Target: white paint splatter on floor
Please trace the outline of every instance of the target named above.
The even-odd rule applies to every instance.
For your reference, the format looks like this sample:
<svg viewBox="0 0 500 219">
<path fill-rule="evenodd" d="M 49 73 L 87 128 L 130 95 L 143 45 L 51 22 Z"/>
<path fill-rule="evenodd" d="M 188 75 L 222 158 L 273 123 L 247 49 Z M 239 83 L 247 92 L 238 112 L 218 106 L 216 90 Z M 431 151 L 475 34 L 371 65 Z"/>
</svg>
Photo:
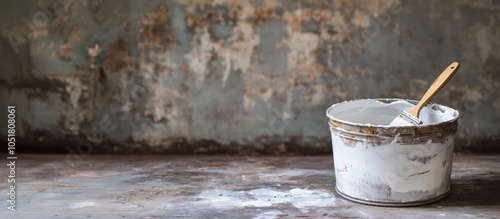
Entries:
<svg viewBox="0 0 500 219">
<path fill-rule="evenodd" d="M 289 169 L 287 170 L 275 173 L 261 174 L 259 174 L 259 177 L 265 176 L 267 177 L 271 176 L 272 177 L 286 176 L 287 177 L 306 176 L 315 175 L 332 175 L 333 177 L 334 171 L 332 170 L 324 170 L 306 169 Z"/>
<path fill-rule="evenodd" d="M 80 202 L 74 203 L 71 205 L 70 206 L 71 209 L 81 208 L 91 206 L 95 206 L 96 204 L 95 202 L 85 201 L 84 202 Z"/>
<path fill-rule="evenodd" d="M 259 214 L 252 219 L 274 219 L 281 215 L 283 215 L 283 212 L 276 210 L 270 210 L 272 211 L 267 211 Z"/>
<path fill-rule="evenodd" d="M 206 190 L 199 194 L 199 198 L 202 199 L 201 202 L 212 205 L 214 207 L 228 208 L 243 207 L 268 207 L 279 204 L 290 204 L 297 208 L 302 212 L 308 212 L 310 208 L 317 207 L 335 206 L 335 197 L 331 192 L 324 190 L 314 190 L 297 188 L 284 192 L 261 188 L 262 189 L 258 189 L 247 191 L 237 191 L 221 190 L 217 189 L 213 190 Z"/>
</svg>

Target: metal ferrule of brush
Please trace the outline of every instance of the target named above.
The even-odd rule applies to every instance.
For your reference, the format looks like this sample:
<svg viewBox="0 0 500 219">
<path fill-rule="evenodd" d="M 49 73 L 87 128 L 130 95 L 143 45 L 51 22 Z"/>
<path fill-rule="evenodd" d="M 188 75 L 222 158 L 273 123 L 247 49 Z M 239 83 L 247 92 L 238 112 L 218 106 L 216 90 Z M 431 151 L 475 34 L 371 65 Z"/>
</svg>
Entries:
<svg viewBox="0 0 500 219">
<path fill-rule="evenodd" d="M 405 120 L 412 123 L 412 124 L 417 125 L 423 124 L 423 122 L 418 118 L 405 111 L 403 111 L 398 115 L 401 117 Z"/>
</svg>

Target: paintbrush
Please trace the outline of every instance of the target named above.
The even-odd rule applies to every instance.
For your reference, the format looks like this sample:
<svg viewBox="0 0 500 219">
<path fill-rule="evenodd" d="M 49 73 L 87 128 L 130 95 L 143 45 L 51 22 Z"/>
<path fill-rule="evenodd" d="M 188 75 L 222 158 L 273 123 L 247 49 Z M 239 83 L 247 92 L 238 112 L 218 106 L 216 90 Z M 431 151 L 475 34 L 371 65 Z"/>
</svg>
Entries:
<svg viewBox="0 0 500 219">
<path fill-rule="evenodd" d="M 459 62 L 453 62 L 445 69 L 433 83 L 429 88 L 417 105 L 406 111 L 404 109 L 388 126 L 407 126 L 418 125 L 423 124 L 419 118 L 419 114 L 421 110 L 441 89 L 451 78 L 459 68 Z"/>
</svg>

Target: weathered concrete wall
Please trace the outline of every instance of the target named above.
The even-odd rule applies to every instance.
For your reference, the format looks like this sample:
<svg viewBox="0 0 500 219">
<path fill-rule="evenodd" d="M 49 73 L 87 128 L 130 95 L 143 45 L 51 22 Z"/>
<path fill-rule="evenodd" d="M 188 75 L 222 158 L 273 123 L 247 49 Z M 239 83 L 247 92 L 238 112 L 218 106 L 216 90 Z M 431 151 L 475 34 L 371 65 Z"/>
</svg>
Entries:
<svg viewBox="0 0 500 219">
<path fill-rule="evenodd" d="M 97 1 L 1 1 L 0 25 L 4 37 L 0 39 L 1 67 L 0 86 L 1 110 L 12 104 L 17 106 L 17 137 L 25 150 L 89 153 L 108 152 L 156 151 L 182 153 L 257 153 L 278 154 L 327 152 L 331 150 L 325 111 L 331 104 L 350 99 L 386 97 L 420 98 L 436 76 L 452 61 L 461 61 L 461 70 L 433 101 L 459 109 L 462 115 L 456 151 L 477 151 L 498 150 L 500 114 L 499 80 L 500 58 L 500 1 L 325 1 L 249 0 L 237 1 Z M 1 126 L 0 135 L 5 136 L 7 126 Z"/>
</svg>

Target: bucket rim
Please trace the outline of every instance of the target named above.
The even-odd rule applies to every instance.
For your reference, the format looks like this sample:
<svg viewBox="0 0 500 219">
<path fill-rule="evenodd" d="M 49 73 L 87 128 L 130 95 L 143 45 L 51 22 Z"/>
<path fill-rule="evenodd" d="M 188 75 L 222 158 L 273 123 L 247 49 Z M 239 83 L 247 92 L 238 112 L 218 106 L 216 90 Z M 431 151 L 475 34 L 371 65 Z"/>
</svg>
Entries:
<svg viewBox="0 0 500 219">
<path fill-rule="evenodd" d="M 436 123 L 426 124 L 422 125 L 402 126 L 377 125 L 361 123 L 356 123 L 336 118 L 329 114 L 329 111 L 335 107 L 341 104 L 345 104 L 351 102 L 366 100 L 376 100 L 385 103 L 392 102 L 400 100 L 403 100 L 413 104 L 417 104 L 418 102 L 417 100 L 398 98 L 362 98 L 364 99 L 359 99 L 347 100 L 342 102 L 336 103 L 329 107 L 326 111 L 326 115 L 329 119 L 334 121 L 340 123 L 348 125 L 360 127 L 377 128 L 389 129 L 412 128 L 421 128 L 434 127 L 455 122 L 460 118 L 460 114 L 458 110 L 445 105 L 439 104 L 433 102 L 429 102 L 426 106 L 432 105 L 436 105 L 441 108 L 446 108 L 454 111 L 452 119 Z"/>
</svg>

